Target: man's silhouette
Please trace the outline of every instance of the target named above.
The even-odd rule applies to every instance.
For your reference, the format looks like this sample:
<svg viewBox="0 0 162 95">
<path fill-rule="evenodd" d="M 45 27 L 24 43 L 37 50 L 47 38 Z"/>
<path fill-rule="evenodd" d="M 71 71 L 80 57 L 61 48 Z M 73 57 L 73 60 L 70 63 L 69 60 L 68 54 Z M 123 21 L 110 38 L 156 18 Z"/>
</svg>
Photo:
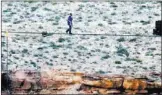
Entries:
<svg viewBox="0 0 162 95">
<path fill-rule="evenodd" d="M 69 27 L 66 31 L 67 34 L 69 30 L 69 34 L 73 34 L 71 32 L 72 26 L 72 22 L 73 18 L 72 17 L 72 13 L 70 13 L 70 16 L 68 18 L 67 23 Z"/>
</svg>

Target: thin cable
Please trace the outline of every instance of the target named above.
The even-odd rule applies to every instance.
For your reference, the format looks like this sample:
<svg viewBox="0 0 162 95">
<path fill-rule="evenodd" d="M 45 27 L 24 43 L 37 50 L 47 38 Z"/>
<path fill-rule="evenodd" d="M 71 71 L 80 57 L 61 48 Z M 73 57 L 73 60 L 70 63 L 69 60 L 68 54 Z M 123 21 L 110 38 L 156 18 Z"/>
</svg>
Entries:
<svg viewBox="0 0 162 95">
<path fill-rule="evenodd" d="M 100 35 L 105 36 L 133 36 L 146 37 L 162 37 L 162 36 L 154 35 L 138 35 L 134 34 L 136 35 L 132 35 L 122 34 L 124 35 L 116 34 L 90 34 L 92 33 L 88 34 L 87 33 L 85 34 L 76 33 L 71 35 L 85 35 L 98 36 L 102 36 Z M 15 33 L 22 34 L 43 34 L 40 32 L 7 32 L 10 33 L 17 34 Z M 65 33 L 52 33 L 54 32 L 48 34 L 52 34 L 55 35 L 53 34 L 60 35 L 69 35 Z M 4 31 L 1 32 L 4 33 Z"/>
</svg>

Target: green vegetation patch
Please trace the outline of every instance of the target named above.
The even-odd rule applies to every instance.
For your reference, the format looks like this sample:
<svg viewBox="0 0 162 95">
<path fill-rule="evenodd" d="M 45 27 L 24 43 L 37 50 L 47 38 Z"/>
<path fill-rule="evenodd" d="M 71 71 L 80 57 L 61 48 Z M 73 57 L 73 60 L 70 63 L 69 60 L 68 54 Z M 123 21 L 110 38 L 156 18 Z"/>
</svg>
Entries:
<svg viewBox="0 0 162 95">
<path fill-rule="evenodd" d="M 117 46 L 117 52 L 115 52 L 119 55 L 117 56 L 122 56 L 126 55 L 128 58 L 129 54 L 129 53 L 126 48 L 123 48 L 120 44 L 118 48 Z"/>
<path fill-rule="evenodd" d="M 102 57 L 101 60 L 107 59 L 111 57 L 108 55 L 106 55 Z"/>
<path fill-rule="evenodd" d="M 57 45 L 53 42 L 50 42 L 50 47 L 52 47 L 54 49 L 58 49 L 63 46 L 61 45 Z"/>
<path fill-rule="evenodd" d="M 126 61 L 135 61 L 139 63 L 142 63 L 142 60 L 134 58 L 126 58 Z"/>
</svg>

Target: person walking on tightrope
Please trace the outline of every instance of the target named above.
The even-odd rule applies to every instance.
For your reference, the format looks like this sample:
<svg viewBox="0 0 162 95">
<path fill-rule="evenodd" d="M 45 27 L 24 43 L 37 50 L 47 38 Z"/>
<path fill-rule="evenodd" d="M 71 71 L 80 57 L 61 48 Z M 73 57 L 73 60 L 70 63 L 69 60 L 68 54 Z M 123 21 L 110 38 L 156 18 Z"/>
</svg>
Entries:
<svg viewBox="0 0 162 95">
<path fill-rule="evenodd" d="M 67 23 L 69 27 L 66 31 L 67 34 L 69 30 L 69 34 L 73 34 L 71 32 L 72 26 L 72 22 L 73 18 L 72 17 L 72 13 L 70 13 L 70 16 L 68 18 Z"/>
</svg>

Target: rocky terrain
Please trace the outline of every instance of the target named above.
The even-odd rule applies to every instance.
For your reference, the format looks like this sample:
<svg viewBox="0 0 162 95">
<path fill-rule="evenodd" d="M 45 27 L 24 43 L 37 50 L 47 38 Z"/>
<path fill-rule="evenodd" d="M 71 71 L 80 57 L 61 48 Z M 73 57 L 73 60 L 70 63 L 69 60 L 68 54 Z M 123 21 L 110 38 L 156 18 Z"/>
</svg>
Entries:
<svg viewBox="0 0 162 95">
<path fill-rule="evenodd" d="M 142 77 L 135 77 L 116 75 L 107 76 L 99 75 L 90 75 L 82 73 L 76 72 L 61 72 L 57 70 L 48 70 L 46 71 L 39 72 L 29 71 L 18 71 L 10 72 L 11 81 L 10 88 L 12 92 L 12 94 L 27 94 L 25 93 L 32 94 L 116 94 L 135 95 L 139 94 L 146 95 L 152 95 L 156 94 L 160 95 L 160 92 L 162 95 L 161 86 L 162 88 L 160 81 L 159 83 L 152 81 L 151 81 L 146 77 L 140 78 Z M 1 86 L 4 87 L 4 85 Z"/>
</svg>

